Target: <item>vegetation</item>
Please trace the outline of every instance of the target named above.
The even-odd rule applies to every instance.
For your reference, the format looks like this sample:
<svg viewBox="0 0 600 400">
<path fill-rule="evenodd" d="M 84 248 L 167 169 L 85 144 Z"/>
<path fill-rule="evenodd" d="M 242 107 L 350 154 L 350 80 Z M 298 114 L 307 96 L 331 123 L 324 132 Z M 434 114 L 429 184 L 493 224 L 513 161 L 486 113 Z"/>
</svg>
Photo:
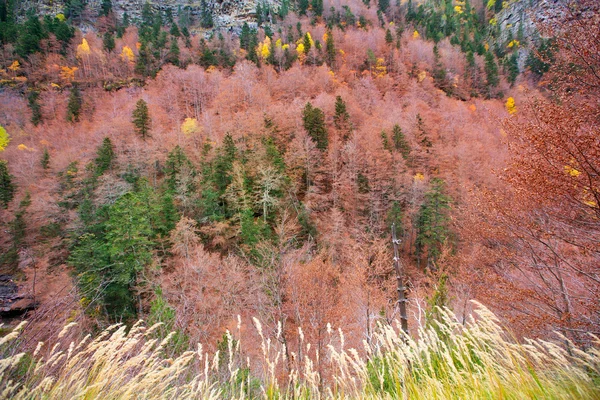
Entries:
<svg viewBox="0 0 600 400">
<path fill-rule="evenodd" d="M 277 376 L 283 364 L 283 349 L 266 342 L 261 324 L 256 320 L 256 327 L 262 342 L 262 352 L 251 364 L 260 363 L 265 369 L 261 379 L 245 363 L 245 343 L 226 332 L 221 352 L 213 356 L 200 350 L 188 350 L 168 360 L 166 354 L 175 337 L 174 331 L 160 342 L 152 338 L 161 325 L 146 327 L 141 321 L 128 330 L 123 325 L 113 325 L 94 340 L 85 339 L 70 346 L 64 340 L 53 347 L 43 343 L 38 345 L 33 356 L 23 353 L 7 356 L 0 380 L 10 398 L 51 397 L 69 398 L 87 396 L 98 398 L 128 398 L 139 395 L 149 399 L 190 397 L 213 398 L 330 398 L 388 398 L 401 396 L 408 399 L 437 398 L 453 399 L 474 398 L 544 398 L 561 397 L 592 399 L 600 395 L 597 383 L 600 361 L 598 351 L 569 353 L 557 345 L 542 341 L 530 341 L 523 345 L 509 340 L 493 315 L 484 308 L 479 308 L 476 318 L 463 325 L 447 311 L 441 311 L 442 320 L 436 328 L 422 328 L 417 339 L 400 336 L 391 326 L 380 326 L 366 356 L 344 347 L 342 333 L 326 332 L 329 343 L 327 358 L 331 376 L 323 377 L 315 367 L 320 364 L 316 359 L 306 359 L 306 365 L 299 364 L 283 378 Z M 0 340 L 5 353 L 19 336 L 20 326 Z M 71 327 L 67 324 L 58 337 L 67 336 Z"/>
<path fill-rule="evenodd" d="M 597 57 L 598 5 L 586 0 L 583 8 L 559 6 L 557 23 L 531 35 L 525 20 L 508 27 L 498 15 L 510 2 L 352 0 L 342 6 L 328 0 L 257 2 L 253 20 L 225 30 L 209 1 L 173 9 L 144 4 L 136 18 L 117 15 L 110 0 L 93 3 L 70 0 L 57 16 L 18 15 L 17 1 L 0 3 L 0 100 L 3 126 L 0 133 L 0 249 L 3 314 L 32 319 L 16 342 L 2 342 L 5 396 L 42 397 L 400 398 L 598 398 L 598 342 L 589 334 L 599 331 L 599 219 Z M 502 330 L 494 316 L 468 300 L 483 299 L 511 329 Z M 391 328 L 400 314 L 406 337 Z M 162 325 L 147 329 L 138 319 Z M 47 342 L 35 353 L 32 342 Z M 259 320 L 258 331 L 244 328 Z M 444 307 L 455 309 L 459 323 Z"/>
</svg>

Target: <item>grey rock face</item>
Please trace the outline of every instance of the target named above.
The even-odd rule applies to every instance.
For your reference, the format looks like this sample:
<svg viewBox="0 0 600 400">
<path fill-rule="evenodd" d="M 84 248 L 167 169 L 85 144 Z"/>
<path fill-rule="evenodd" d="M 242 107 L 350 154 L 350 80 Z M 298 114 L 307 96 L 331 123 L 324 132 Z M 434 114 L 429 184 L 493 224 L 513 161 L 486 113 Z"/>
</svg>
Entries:
<svg viewBox="0 0 600 400">
<path fill-rule="evenodd" d="M 215 27 L 224 28 L 239 26 L 255 17 L 255 9 L 260 0 L 207 0 L 206 3 L 213 16 Z M 170 10 L 177 21 L 180 13 L 185 13 L 190 17 L 192 24 L 197 24 L 201 14 L 201 0 L 150 0 L 149 2 L 156 11 L 160 10 L 164 12 Z M 20 3 L 18 13 L 23 16 L 27 11 L 32 9 L 39 15 L 56 15 L 64 11 L 65 0 L 27 0 Z M 140 18 L 142 9 L 147 0 L 112 0 L 113 9 L 120 18 L 126 11 L 132 19 Z M 97 17 L 102 0 L 88 0 L 81 21 L 81 25 L 87 25 Z M 261 0 L 260 4 L 270 4 L 273 11 L 278 9 L 280 1 L 276 0 Z"/>
</svg>

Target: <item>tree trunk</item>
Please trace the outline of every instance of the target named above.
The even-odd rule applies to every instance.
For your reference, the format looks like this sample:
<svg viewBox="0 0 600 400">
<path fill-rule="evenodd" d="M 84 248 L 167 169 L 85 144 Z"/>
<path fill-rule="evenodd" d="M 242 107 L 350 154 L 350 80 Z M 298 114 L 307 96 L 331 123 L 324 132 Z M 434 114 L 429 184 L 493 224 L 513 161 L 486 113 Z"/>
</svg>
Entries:
<svg viewBox="0 0 600 400">
<path fill-rule="evenodd" d="M 407 301 L 406 294 L 406 288 L 404 284 L 404 273 L 399 255 L 398 246 L 400 242 L 396 236 L 396 227 L 394 222 L 392 225 L 392 240 L 394 251 L 394 256 L 393 260 L 397 281 L 398 303 L 398 307 L 400 315 L 401 327 L 404 333 L 408 335 L 408 322 L 406 305 Z"/>
</svg>

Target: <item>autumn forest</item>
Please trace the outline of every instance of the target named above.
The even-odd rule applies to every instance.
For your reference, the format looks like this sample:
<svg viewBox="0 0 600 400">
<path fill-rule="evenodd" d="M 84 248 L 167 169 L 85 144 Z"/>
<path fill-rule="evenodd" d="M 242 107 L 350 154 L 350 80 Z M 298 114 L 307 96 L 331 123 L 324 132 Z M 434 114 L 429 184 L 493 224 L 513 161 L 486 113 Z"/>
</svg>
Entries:
<svg viewBox="0 0 600 400">
<path fill-rule="evenodd" d="M 0 3 L 0 326 L 0 398 L 598 398 L 600 381 L 600 8 L 594 0 L 553 1 L 447 0 L 288 0 L 256 3 L 247 17 L 225 26 L 209 0 L 192 6 L 144 6 L 123 14 L 119 1 L 85 2 L 69 0 L 55 14 L 26 8 L 17 0 Z"/>
</svg>

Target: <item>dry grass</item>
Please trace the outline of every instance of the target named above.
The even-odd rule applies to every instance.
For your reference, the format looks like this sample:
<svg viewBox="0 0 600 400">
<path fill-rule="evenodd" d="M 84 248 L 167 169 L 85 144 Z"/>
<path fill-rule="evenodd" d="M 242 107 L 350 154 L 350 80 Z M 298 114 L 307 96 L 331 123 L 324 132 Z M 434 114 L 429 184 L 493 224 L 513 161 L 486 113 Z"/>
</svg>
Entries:
<svg viewBox="0 0 600 400">
<path fill-rule="evenodd" d="M 254 320 L 261 339 L 262 360 L 246 360 L 242 362 L 240 343 L 229 335 L 223 354 L 207 355 L 200 346 L 194 351 L 187 351 L 174 358 L 164 356 L 172 334 L 161 340 L 155 338 L 156 325 L 148 328 L 139 322 L 128 331 L 125 326 L 115 325 L 107 329 L 94 339 L 88 336 L 78 343 L 59 343 L 50 348 L 40 343 L 33 354 L 22 353 L 8 356 L 12 341 L 19 337 L 20 327 L 0 339 L 0 347 L 6 355 L 0 361 L 0 398 L 29 399 L 102 399 L 261 398 L 271 399 L 328 398 L 484 399 L 600 399 L 600 341 L 594 337 L 595 346 L 585 351 L 540 340 L 517 343 L 499 325 L 494 315 L 479 304 L 472 319 L 465 325 L 460 324 L 449 311 L 442 312 L 443 320 L 435 327 L 421 328 L 417 339 L 401 336 L 393 327 L 381 325 L 371 346 L 365 343 L 362 351 L 344 348 L 343 332 L 328 331 L 332 339 L 326 357 L 328 376 L 326 382 L 322 381 L 316 367 L 318 361 L 305 356 L 299 366 L 281 378 L 285 354 L 263 335 L 261 324 Z M 262 366 L 252 375 L 244 365 Z M 60 337 L 72 327 L 66 326 Z"/>
</svg>

